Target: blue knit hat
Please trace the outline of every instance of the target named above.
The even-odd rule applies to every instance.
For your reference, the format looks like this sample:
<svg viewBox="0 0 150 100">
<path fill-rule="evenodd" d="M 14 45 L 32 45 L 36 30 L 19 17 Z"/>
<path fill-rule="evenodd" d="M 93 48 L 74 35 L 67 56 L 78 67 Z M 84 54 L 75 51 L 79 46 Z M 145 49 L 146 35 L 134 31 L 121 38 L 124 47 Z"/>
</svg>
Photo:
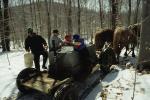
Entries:
<svg viewBox="0 0 150 100">
<path fill-rule="evenodd" d="M 80 39 L 80 35 L 79 34 L 75 34 L 74 36 L 73 34 L 73 40 L 79 40 Z"/>
</svg>

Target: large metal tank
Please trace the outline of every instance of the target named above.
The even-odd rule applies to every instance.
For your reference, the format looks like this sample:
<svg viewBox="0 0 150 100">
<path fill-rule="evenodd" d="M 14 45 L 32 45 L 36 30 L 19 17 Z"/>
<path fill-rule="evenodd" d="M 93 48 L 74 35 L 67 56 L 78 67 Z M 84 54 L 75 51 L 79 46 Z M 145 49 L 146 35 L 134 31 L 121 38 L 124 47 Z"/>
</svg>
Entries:
<svg viewBox="0 0 150 100">
<path fill-rule="evenodd" d="M 83 80 L 89 75 L 92 70 L 92 68 L 96 65 L 97 61 L 96 53 L 94 47 L 95 46 L 88 46 L 79 51 L 75 51 L 75 50 L 63 52 L 64 51 L 59 52 L 56 57 L 56 62 L 51 64 L 49 67 L 49 77 L 51 77 L 58 80 L 62 80 L 68 77 L 71 77 L 75 79 L 76 80 Z"/>
</svg>

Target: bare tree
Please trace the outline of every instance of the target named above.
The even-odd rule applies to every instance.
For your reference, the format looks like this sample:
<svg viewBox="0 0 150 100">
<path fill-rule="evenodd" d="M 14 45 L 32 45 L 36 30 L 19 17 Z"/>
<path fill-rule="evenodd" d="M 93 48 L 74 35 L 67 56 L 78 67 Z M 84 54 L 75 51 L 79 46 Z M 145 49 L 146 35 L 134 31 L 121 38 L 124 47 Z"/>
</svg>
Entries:
<svg viewBox="0 0 150 100">
<path fill-rule="evenodd" d="M 68 8 L 67 18 L 68 22 L 67 20 L 68 24 L 68 34 L 72 34 L 72 30 L 73 32 L 72 27 L 72 20 L 71 16 L 72 12 L 72 4 L 71 0 L 67 0 Z"/>
<path fill-rule="evenodd" d="M 51 16 L 50 18 L 51 12 L 50 14 L 51 9 L 51 5 L 52 1 L 50 0 L 49 1 L 49 2 L 46 0 L 45 0 L 45 4 L 46 10 L 47 14 L 46 12 L 47 16 L 47 25 L 48 37 L 48 43 L 51 43 L 49 41 L 50 41 L 51 33 Z M 49 45 L 50 45 L 51 44 L 49 44 Z M 49 49 L 50 51 L 50 48 Z"/>
<path fill-rule="evenodd" d="M 138 23 L 138 17 L 139 7 L 141 0 L 137 0 L 136 2 L 136 6 L 134 19 L 134 23 Z"/>
<path fill-rule="evenodd" d="M 36 11 L 37 13 L 36 7 L 36 3 L 38 2 L 36 2 L 33 0 L 32 0 L 33 8 L 34 20 L 35 28 L 38 33 L 38 31 L 37 18 L 37 16 Z"/>
<path fill-rule="evenodd" d="M 33 20 L 33 13 L 32 4 L 32 0 L 29 0 L 30 4 L 30 9 L 31 21 L 30 19 L 31 23 L 31 27 L 33 28 L 34 27 Z"/>
<path fill-rule="evenodd" d="M 56 6 L 58 6 L 55 1 L 54 3 L 54 0 L 52 0 L 52 12 L 54 21 L 53 22 L 53 26 L 56 30 L 58 27 L 58 7 Z"/>
<path fill-rule="evenodd" d="M 143 11 L 142 17 L 142 22 L 143 20 L 142 24 L 141 33 L 140 37 L 141 35 L 140 40 L 140 46 L 139 57 L 138 61 L 139 63 L 145 61 L 150 61 L 150 55 L 149 57 L 150 53 L 150 35 L 149 34 L 150 30 L 149 25 L 150 27 L 150 1 L 148 0 L 143 0 L 142 6 L 143 4 L 142 8 L 143 6 L 142 10 L 143 8 L 142 13 Z"/>
<path fill-rule="evenodd" d="M 82 34 L 80 33 L 81 27 L 81 23 L 80 19 L 81 13 L 80 4 L 80 0 L 78 0 L 78 11 L 77 16 L 78 20 L 77 18 L 78 24 L 77 28 L 78 27 L 77 29 L 78 31 L 77 30 L 78 34 Z"/>
<path fill-rule="evenodd" d="M 27 36 L 26 32 L 27 32 L 26 28 L 27 30 L 27 23 L 25 11 L 25 5 L 24 7 L 25 3 L 24 5 L 24 0 L 21 0 L 22 11 L 22 15 L 23 27 L 23 31 L 24 35 L 22 35 L 22 43 L 24 43 L 25 38 L 23 38 Z M 14 29 L 14 24 L 13 26 L 13 31 Z"/>
<path fill-rule="evenodd" d="M 131 0 L 128 0 L 128 4 L 129 8 L 128 13 L 128 27 L 130 25 L 131 21 Z"/>
<path fill-rule="evenodd" d="M 111 8 L 112 6 L 112 12 L 111 10 L 112 14 L 111 12 L 112 16 L 111 20 L 112 24 L 111 22 L 112 26 L 112 29 L 115 29 L 117 24 L 117 20 L 118 22 L 117 18 L 118 12 L 117 13 L 118 9 L 118 0 L 110 0 Z"/>
<path fill-rule="evenodd" d="M 40 10 L 41 12 L 40 8 L 41 10 L 41 4 L 39 3 L 42 3 L 38 0 L 37 0 L 36 5 L 37 5 L 38 17 L 39 25 L 38 23 L 39 27 L 39 31 L 41 34 L 42 28 L 41 15 Z"/>
<path fill-rule="evenodd" d="M 3 41 L 4 37 L 3 34 L 4 36 L 3 31 L 3 25 L 2 27 L 3 23 L 2 10 L 1 0 L 0 1 L 0 26 L 1 24 L 0 29 L 0 39 L 1 39 L 0 43 L 1 41 L 0 46 Z"/>
<path fill-rule="evenodd" d="M 102 29 L 103 27 L 103 7 L 102 9 L 103 5 L 103 0 L 99 0 L 99 5 L 100 11 L 99 9 L 100 17 L 100 23 Z"/>
<path fill-rule="evenodd" d="M 63 0 L 64 4 L 65 17 L 67 26 L 66 25 L 67 29 L 66 31 L 68 35 L 68 32 L 70 34 L 71 32 L 71 35 L 73 31 L 72 24 L 72 0 Z"/>
<path fill-rule="evenodd" d="M 10 36 L 9 38 L 10 34 L 9 30 L 10 32 L 9 25 L 9 21 L 8 8 L 8 0 L 3 0 L 4 11 L 4 15 L 3 19 L 4 17 L 3 22 L 3 26 L 4 24 L 3 28 L 4 26 L 3 30 L 2 34 L 3 33 L 2 37 L 3 35 L 2 40 L 2 49 L 3 53 L 5 51 L 10 51 Z"/>
</svg>

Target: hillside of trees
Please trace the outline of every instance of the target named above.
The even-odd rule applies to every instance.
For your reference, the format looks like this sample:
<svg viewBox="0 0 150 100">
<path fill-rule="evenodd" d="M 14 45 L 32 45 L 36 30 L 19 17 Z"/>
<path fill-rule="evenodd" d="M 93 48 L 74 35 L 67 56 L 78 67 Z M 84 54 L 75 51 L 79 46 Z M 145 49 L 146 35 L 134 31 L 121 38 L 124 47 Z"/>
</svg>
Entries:
<svg viewBox="0 0 150 100">
<path fill-rule="evenodd" d="M 13 44 L 16 44 L 22 47 L 23 47 L 24 38 L 26 37 L 27 29 L 29 27 L 33 28 L 36 33 L 40 34 L 46 38 L 50 36 L 52 30 L 57 28 L 60 32 L 62 37 L 66 34 L 79 34 L 83 35 L 86 39 L 90 40 L 94 37 L 94 33 L 100 29 L 101 28 L 114 28 L 117 26 L 128 26 L 128 25 L 140 22 L 141 16 L 141 0 L 57 0 L 22 0 L 0 0 L 1 4 L 1 10 L 0 8 L 1 15 L 0 20 L 1 18 L 1 24 L 4 24 L 1 28 L 0 34 L 1 38 L 1 43 L 3 44 L 3 48 L 5 44 L 9 44 L 10 40 L 13 41 Z M 8 38 L 8 43 L 4 43 L 3 39 L 4 40 L 7 41 Z"/>
</svg>

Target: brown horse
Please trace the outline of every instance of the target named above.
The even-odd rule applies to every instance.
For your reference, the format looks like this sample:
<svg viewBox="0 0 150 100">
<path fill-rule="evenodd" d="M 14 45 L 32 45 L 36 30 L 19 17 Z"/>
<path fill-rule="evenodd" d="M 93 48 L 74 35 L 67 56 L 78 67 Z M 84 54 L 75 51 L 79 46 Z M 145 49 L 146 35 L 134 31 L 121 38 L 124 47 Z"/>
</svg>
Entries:
<svg viewBox="0 0 150 100">
<path fill-rule="evenodd" d="M 125 46 L 126 50 L 124 55 L 127 56 L 127 50 L 129 50 L 129 44 L 133 45 L 131 46 L 132 56 L 135 57 L 134 49 L 136 44 L 136 37 L 134 33 L 130 30 L 127 28 L 121 27 L 117 27 L 114 32 L 113 43 L 113 48 L 117 56 L 117 60 L 119 64 L 119 56 L 121 52 L 121 51 Z"/>
<path fill-rule="evenodd" d="M 131 25 L 128 27 L 131 31 L 132 30 L 133 33 L 138 37 L 140 37 L 141 24 L 142 23 L 139 23 Z"/>
<path fill-rule="evenodd" d="M 112 44 L 113 40 L 113 37 L 114 31 L 110 29 L 104 29 L 100 31 L 101 32 L 96 33 L 95 38 L 95 44 L 96 50 L 102 50 L 103 46 L 104 46 L 105 42 L 108 42 Z"/>
<path fill-rule="evenodd" d="M 137 45 L 133 45 L 139 47 L 138 43 L 139 44 L 140 35 L 141 27 L 141 23 L 137 23 L 137 24 L 130 25 L 128 28 L 135 34 L 136 38 L 135 37 L 136 41 L 135 43 L 134 41 L 134 44 L 137 43 L 135 44 Z"/>
</svg>

